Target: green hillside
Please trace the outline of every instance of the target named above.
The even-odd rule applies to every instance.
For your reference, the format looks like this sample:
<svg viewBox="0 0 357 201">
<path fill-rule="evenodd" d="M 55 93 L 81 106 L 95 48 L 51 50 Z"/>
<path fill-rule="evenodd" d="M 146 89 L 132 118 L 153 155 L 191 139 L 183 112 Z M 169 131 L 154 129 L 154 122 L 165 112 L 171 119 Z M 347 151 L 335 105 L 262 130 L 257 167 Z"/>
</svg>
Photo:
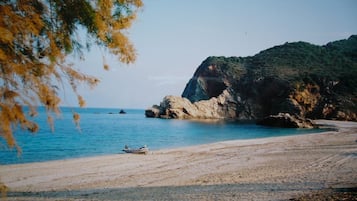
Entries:
<svg viewBox="0 0 357 201">
<path fill-rule="evenodd" d="M 307 76 L 313 76 L 324 77 L 333 80 L 341 80 L 346 78 L 349 74 L 357 75 L 357 36 L 352 36 L 348 39 L 329 43 L 324 46 L 320 46 L 314 45 L 304 42 L 285 43 L 284 45 L 277 46 L 263 51 L 252 57 L 248 57 L 245 61 L 246 66 L 253 75 L 260 76 L 271 76 L 269 75 L 278 76 L 284 79 L 294 79 L 298 80 Z"/>
<path fill-rule="evenodd" d="M 208 57 L 198 68 L 193 77 L 187 85 L 182 95 L 193 102 L 216 97 L 225 89 L 229 89 L 234 97 L 238 97 L 237 102 L 237 118 L 245 113 L 248 118 L 256 118 L 280 112 L 288 112 L 311 118 L 327 118 L 351 120 L 357 120 L 357 35 L 353 35 L 347 39 L 331 42 L 323 46 L 319 46 L 304 42 L 298 42 L 288 43 L 270 48 L 250 57 Z"/>
</svg>

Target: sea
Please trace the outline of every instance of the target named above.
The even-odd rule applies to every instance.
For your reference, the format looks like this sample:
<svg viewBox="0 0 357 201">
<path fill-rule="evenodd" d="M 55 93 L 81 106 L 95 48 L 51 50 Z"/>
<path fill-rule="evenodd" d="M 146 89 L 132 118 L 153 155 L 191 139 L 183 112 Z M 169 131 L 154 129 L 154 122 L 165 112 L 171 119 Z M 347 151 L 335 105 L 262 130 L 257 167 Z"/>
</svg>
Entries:
<svg viewBox="0 0 357 201">
<path fill-rule="evenodd" d="M 34 134 L 20 128 L 15 128 L 14 133 L 17 143 L 21 149 L 21 154 L 14 148 L 9 148 L 1 137 L 0 142 L 0 165 L 39 162 L 84 157 L 97 156 L 113 154 L 125 154 L 122 150 L 126 144 L 134 149 L 146 145 L 151 150 L 156 150 L 183 147 L 217 142 L 219 141 L 253 139 L 281 136 L 298 135 L 322 132 L 324 129 L 302 129 L 280 128 L 273 128 L 256 125 L 251 122 L 215 121 L 200 121 L 169 119 L 146 118 L 143 109 L 123 109 L 127 114 L 119 114 L 120 109 L 100 108 L 77 108 L 63 107 L 61 110 L 61 115 L 56 118 L 54 122 L 54 129 L 48 124 L 46 112 L 44 108 L 39 108 L 39 114 L 33 120 L 37 122 L 40 127 L 39 131 Z M 80 113 L 80 124 L 78 128 L 73 121 L 73 112 Z"/>
</svg>

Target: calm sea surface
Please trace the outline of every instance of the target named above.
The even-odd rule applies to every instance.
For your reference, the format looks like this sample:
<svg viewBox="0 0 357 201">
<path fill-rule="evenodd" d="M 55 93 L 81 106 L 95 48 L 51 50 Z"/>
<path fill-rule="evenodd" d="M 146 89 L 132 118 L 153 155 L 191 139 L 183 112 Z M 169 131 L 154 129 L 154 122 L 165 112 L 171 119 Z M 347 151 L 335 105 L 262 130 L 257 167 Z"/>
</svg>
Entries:
<svg viewBox="0 0 357 201">
<path fill-rule="evenodd" d="M 171 120 L 146 118 L 144 114 L 144 110 L 125 110 L 128 114 L 118 114 L 119 109 L 104 109 L 86 108 L 82 109 L 76 108 L 74 110 L 81 115 L 80 132 L 73 123 L 72 114 L 72 109 L 68 108 L 62 108 L 62 115 L 55 122 L 55 129 L 53 133 L 47 122 L 46 113 L 41 109 L 39 115 L 34 119 L 40 124 L 40 130 L 35 135 L 20 129 L 15 129 L 15 137 L 22 150 L 22 154 L 19 157 L 16 150 L 7 148 L 4 141 L 0 138 L 0 164 L 9 164 L 35 162 L 81 157 L 123 153 L 121 150 L 127 145 L 131 147 L 138 147 L 146 144 L 151 150 L 156 150 L 166 148 L 171 148 L 202 144 L 228 140 L 262 138 L 276 136 L 282 136 L 303 134 L 322 131 L 314 129 L 288 129 L 270 128 L 259 126 L 252 124 L 232 122 L 205 122 L 182 120 Z"/>
</svg>

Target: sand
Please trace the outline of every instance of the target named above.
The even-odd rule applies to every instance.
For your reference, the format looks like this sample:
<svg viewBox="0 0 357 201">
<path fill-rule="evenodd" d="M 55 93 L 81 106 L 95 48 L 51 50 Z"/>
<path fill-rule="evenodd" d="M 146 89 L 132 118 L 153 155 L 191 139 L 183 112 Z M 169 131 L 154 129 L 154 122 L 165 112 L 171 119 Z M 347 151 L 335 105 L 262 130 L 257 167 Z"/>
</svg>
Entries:
<svg viewBox="0 0 357 201">
<path fill-rule="evenodd" d="M 331 191 L 355 190 L 357 186 L 357 123 L 336 121 L 318 120 L 317 123 L 334 126 L 337 130 L 323 133 L 249 140 L 243 140 L 227 141 L 197 146 L 155 151 L 150 151 L 148 155 L 121 154 L 46 162 L 10 165 L 0 165 L 0 178 L 10 189 L 6 200 L 286 200 L 307 194 L 322 191 L 327 189 Z"/>
</svg>

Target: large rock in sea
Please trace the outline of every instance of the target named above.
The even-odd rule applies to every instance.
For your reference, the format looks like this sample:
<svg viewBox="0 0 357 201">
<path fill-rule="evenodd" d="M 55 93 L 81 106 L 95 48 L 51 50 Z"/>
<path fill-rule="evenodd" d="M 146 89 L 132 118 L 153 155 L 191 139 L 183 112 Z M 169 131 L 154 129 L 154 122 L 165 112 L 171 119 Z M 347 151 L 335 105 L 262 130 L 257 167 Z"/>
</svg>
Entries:
<svg viewBox="0 0 357 201">
<path fill-rule="evenodd" d="M 245 120 L 258 120 L 281 113 L 287 113 L 294 117 L 315 119 L 319 118 L 357 121 L 357 36 L 352 36 L 347 39 L 329 43 L 323 46 L 319 46 L 303 42 L 286 43 L 263 51 L 251 57 L 208 57 L 198 68 L 186 86 L 181 97 L 166 96 L 159 106 L 148 109 L 145 114 L 149 117 L 172 118 L 209 118 Z"/>
<path fill-rule="evenodd" d="M 228 91 L 225 91 L 217 97 L 212 98 L 208 100 L 203 100 L 193 103 L 189 100 L 187 98 L 175 96 L 166 96 L 160 104 L 160 106 L 155 105 L 145 111 L 147 117 L 173 118 L 180 119 L 220 119 L 235 118 L 236 115 L 234 99 L 233 99 Z"/>
</svg>

